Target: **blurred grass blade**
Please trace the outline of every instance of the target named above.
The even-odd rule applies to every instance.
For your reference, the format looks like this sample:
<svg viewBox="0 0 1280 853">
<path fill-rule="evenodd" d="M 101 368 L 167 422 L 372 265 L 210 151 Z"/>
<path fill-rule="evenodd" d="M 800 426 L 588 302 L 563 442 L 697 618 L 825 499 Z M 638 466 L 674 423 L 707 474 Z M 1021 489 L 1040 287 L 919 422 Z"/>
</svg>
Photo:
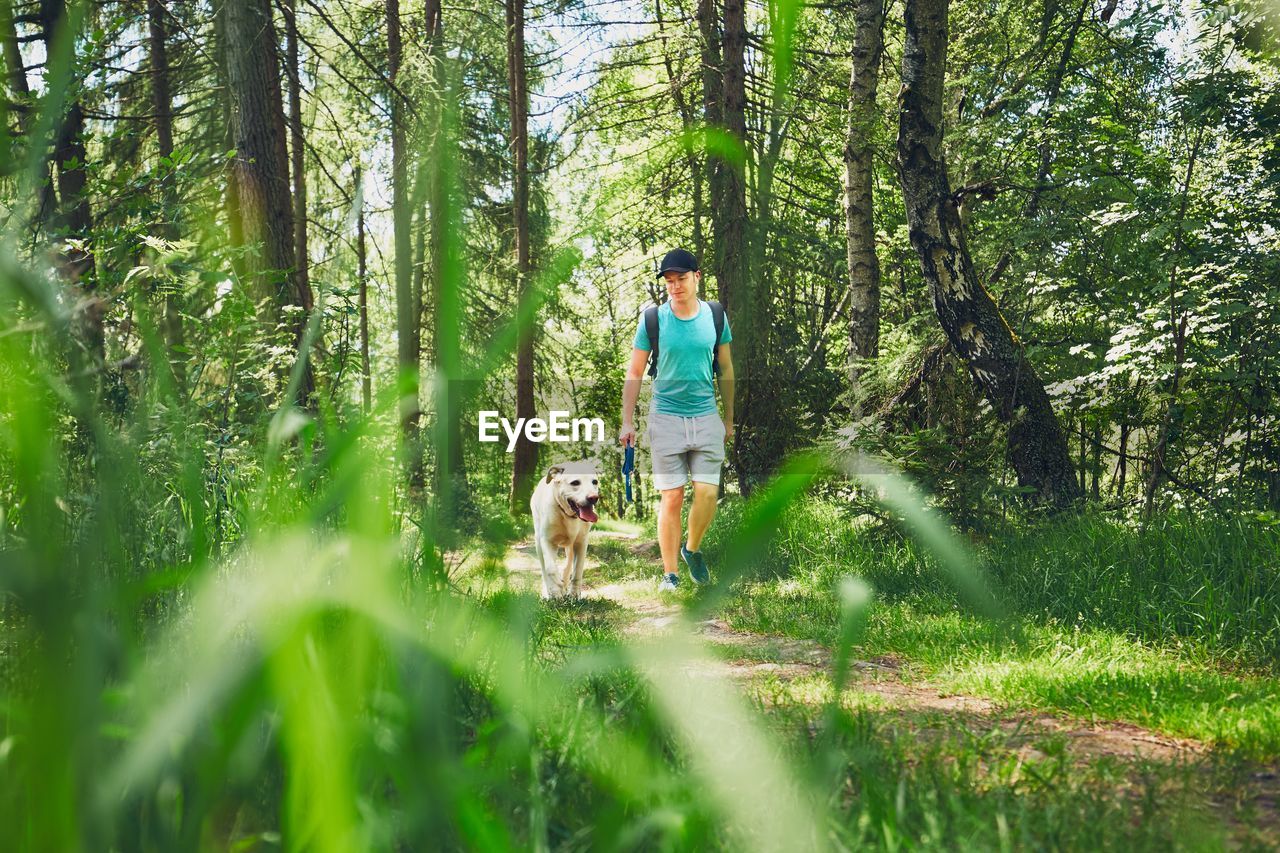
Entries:
<svg viewBox="0 0 1280 853">
<path fill-rule="evenodd" d="M 770 28 L 773 44 L 774 77 L 773 86 L 773 99 L 775 110 L 789 98 L 792 73 L 794 65 L 795 37 L 798 23 L 804 9 L 804 0 L 770 0 L 769 5 Z"/>
<path fill-rule="evenodd" d="M 838 707 L 840 695 L 846 683 L 853 649 L 864 633 L 874 594 L 870 586 L 860 578 L 853 576 L 844 576 L 840 581 L 836 589 L 841 609 L 841 625 L 833 663 L 832 681 L 834 686 L 833 700 Z"/>
<path fill-rule="evenodd" d="M 908 532 L 934 555 L 944 573 L 969 607 L 981 615 L 996 619 L 1004 619 L 1005 611 L 991 589 L 985 575 L 974 559 L 969 548 L 939 514 L 929 509 L 923 497 L 908 479 L 877 460 L 864 454 L 836 457 L 835 462 L 838 467 L 865 487 L 876 500 L 897 515 Z"/>
<path fill-rule="evenodd" d="M 819 805 L 824 799 L 812 792 L 784 760 L 781 746 L 773 740 L 744 703 L 737 690 L 719 670 L 717 662 L 700 652 L 683 625 L 655 641 L 632 647 L 631 654 L 647 676 L 657 702 L 668 724 L 676 731 L 694 769 L 723 816 L 742 849 L 766 851 L 799 851 L 823 849 L 827 820 Z"/>
</svg>

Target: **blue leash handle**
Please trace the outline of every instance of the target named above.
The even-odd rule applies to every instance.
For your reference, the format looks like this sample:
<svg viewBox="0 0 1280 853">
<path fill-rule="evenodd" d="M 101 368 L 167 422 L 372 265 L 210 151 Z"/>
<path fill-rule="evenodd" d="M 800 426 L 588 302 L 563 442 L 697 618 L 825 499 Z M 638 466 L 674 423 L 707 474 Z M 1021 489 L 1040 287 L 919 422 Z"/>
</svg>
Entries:
<svg viewBox="0 0 1280 853">
<path fill-rule="evenodd" d="M 625 480 L 625 487 L 626 499 L 629 503 L 633 501 L 632 492 L 631 475 L 635 468 L 635 449 L 633 445 L 629 444 L 625 448 L 624 459 L 621 470 Z"/>
</svg>

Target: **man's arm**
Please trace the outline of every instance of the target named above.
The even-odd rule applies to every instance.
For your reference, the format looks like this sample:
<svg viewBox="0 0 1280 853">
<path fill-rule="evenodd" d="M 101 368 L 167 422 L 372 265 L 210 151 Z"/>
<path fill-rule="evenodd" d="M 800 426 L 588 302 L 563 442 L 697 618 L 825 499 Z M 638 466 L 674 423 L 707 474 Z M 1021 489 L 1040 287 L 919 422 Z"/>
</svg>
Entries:
<svg viewBox="0 0 1280 853">
<path fill-rule="evenodd" d="M 622 427 L 619 434 L 621 444 L 634 446 L 636 434 L 633 419 L 634 410 L 638 399 L 645 370 L 651 352 L 637 347 L 633 351 L 624 382 L 622 401 Z"/>
<path fill-rule="evenodd" d="M 723 402 L 723 417 L 726 434 L 726 442 L 731 441 L 734 433 L 734 371 L 729 344 L 720 344 L 717 348 L 717 358 L 720 370 L 718 383 L 721 397 Z"/>
</svg>

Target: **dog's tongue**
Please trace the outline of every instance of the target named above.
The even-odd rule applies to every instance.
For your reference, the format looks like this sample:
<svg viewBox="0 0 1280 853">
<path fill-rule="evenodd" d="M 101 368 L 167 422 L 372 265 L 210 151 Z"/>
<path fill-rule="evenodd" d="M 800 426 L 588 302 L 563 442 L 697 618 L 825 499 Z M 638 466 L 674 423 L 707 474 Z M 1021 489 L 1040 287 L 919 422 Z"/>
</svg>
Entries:
<svg viewBox="0 0 1280 853">
<path fill-rule="evenodd" d="M 594 523 L 598 521 L 598 517 L 591 507 L 585 506 L 579 506 L 577 509 L 578 517 L 582 520 L 586 521 L 590 523 Z"/>
</svg>

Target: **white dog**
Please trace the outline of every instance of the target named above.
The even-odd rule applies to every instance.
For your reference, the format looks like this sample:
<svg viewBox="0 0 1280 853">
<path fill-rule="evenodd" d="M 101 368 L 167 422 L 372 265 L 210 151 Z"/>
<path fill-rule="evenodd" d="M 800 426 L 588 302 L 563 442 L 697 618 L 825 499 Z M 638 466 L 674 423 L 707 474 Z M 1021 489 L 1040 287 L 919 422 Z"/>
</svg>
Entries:
<svg viewBox="0 0 1280 853">
<path fill-rule="evenodd" d="M 554 598 L 565 595 L 574 599 L 578 596 L 586 558 L 588 535 L 592 524 L 599 519 L 593 508 L 599 499 L 599 481 L 595 466 L 590 461 L 553 464 L 534 490 L 530 503 L 534 525 L 534 538 L 543 578 L 543 598 Z M 566 560 L 563 570 L 557 570 L 556 561 L 558 547 L 565 547 Z"/>
</svg>

